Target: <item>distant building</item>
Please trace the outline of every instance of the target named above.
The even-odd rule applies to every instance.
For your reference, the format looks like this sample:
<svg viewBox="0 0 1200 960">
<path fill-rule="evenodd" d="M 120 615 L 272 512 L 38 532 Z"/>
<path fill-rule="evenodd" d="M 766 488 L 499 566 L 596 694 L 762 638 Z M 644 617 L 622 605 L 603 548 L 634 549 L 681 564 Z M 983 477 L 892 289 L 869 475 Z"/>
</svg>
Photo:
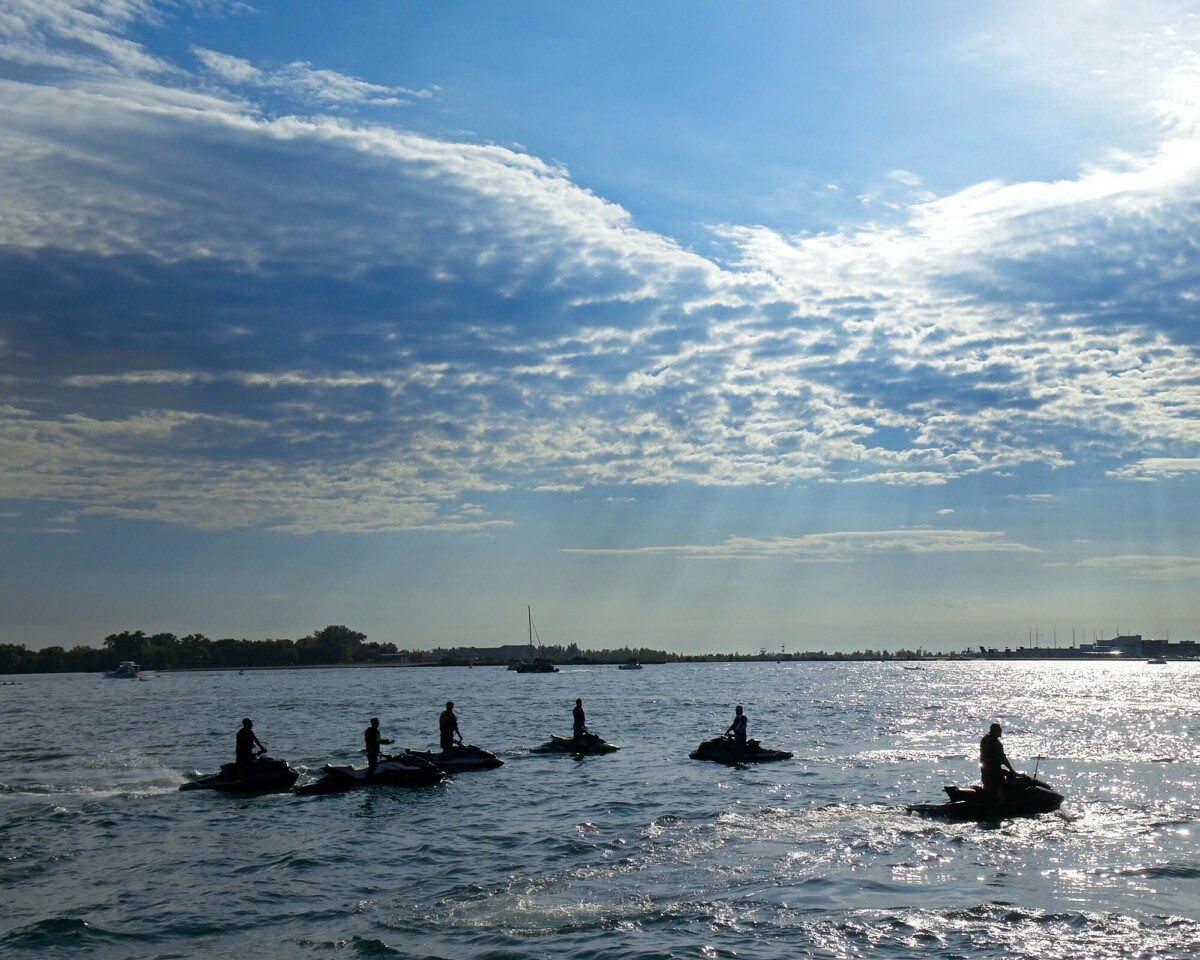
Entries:
<svg viewBox="0 0 1200 960">
<path fill-rule="evenodd" d="M 1138 658 L 1144 656 L 1142 635 L 1123 635 L 1108 639 L 1102 639 L 1093 644 L 1084 644 L 1080 646 L 1084 652 L 1096 656 L 1114 656 Z"/>
<path fill-rule="evenodd" d="M 1145 638 L 1141 635 L 1122 635 L 1111 638 L 1069 647 L 1021 647 L 1001 649 L 978 647 L 980 656 L 989 659 L 1070 659 L 1075 658 L 1098 659 L 1105 658 L 1137 660 L 1146 657 L 1164 657 L 1174 659 L 1187 659 L 1200 658 L 1200 643 L 1190 640 L 1174 643 L 1168 640 Z"/>
<path fill-rule="evenodd" d="M 455 648 L 444 651 L 444 655 L 455 659 L 496 661 L 502 663 L 506 663 L 513 660 L 526 660 L 531 658 L 530 645 L 526 644 L 512 644 L 495 647 L 463 647 Z"/>
<path fill-rule="evenodd" d="M 1148 657 L 1193 658 L 1200 657 L 1200 643 L 1192 640 L 1173 642 L 1163 639 L 1144 639 L 1142 646 L 1143 654 Z"/>
<path fill-rule="evenodd" d="M 530 658 L 530 648 L 528 644 L 493 647 L 463 647 L 435 650 L 416 654 L 410 653 L 381 654 L 377 660 L 382 663 L 405 664 L 419 662 L 426 663 L 437 662 L 441 660 L 482 661 L 505 663 L 515 660 L 525 660 Z"/>
</svg>

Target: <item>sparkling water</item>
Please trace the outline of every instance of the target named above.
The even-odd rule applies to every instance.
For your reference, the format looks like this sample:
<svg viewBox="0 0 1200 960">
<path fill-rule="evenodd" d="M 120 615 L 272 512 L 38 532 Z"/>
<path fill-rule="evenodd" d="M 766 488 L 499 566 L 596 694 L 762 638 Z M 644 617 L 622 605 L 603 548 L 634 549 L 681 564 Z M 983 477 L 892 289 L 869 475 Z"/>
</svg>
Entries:
<svg viewBox="0 0 1200 960">
<path fill-rule="evenodd" d="M 965 662 L 727 664 L 568 667 L 553 675 L 523 675 L 497 668 L 404 668 L 168 673 L 144 683 L 81 675 L 10 677 L 0 697 L 0 955 L 116 958 L 349 956 L 483 958 L 1195 957 L 1200 954 L 1200 856 L 1195 749 L 1200 663 Z M 503 757 L 501 769 L 466 773 L 433 788 L 387 788 L 315 797 L 178 792 L 179 785 L 232 759 L 235 730 L 246 715 L 271 752 L 316 777 L 325 761 L 362 763 L 362 729 L 374 714 L 396 747 L 437 748 L 437 715 L 453 698 L 465 738 Z M 993 720 L 1002 722 L 1008 757 L 1067 796 L 1060 812 L 990 824 L 942 822 L 907 813 L 905 804 L 942 801 L 942 784 L 975 782 L 979 739 Z M 687 759 L 692 748 L 726 729 L 739 702 L 750 716 L 750 737 L 796 754 L 793 760 L 741 769 Z M 575 697 L 583 698 L 590 730 L 621 746 L 620 752 L 580 759 L 529 752 L 553 733 L 569 734 Z"/>
</svg>

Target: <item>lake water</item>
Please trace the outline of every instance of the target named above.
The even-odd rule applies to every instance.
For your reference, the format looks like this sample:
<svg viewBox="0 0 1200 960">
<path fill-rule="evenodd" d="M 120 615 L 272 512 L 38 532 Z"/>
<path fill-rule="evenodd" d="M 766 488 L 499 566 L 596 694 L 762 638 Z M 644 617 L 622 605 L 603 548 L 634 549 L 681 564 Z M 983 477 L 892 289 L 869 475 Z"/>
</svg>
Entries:
<svg viewBox="0 0 1200 960">
<path fill-rule="evenodd" d="M 565 668 L 555 675 L 521 675 L 498 668 L 359 669 L 165 674 L 145 683 L 79 675 L 18 677 L 0 692 L 0 955 L 120 958 L 232 957 L 575 958 L 1063 958 L 1200 956 L 1200 846 L 1195 746 L 1200 696 L 1200 663 L 963 663 L 785 663 Z M 331 796 L 240 796 L 178 791 L 179 784 L 230 759 L 240 718 L 249 715 L 271 753 L 316 776 L 325 761 L 362 763 L 361 731 L 373 714 L 399 747 L 427 748 L 436 742 L 437 714 L 453 698 L 465 738 L 503 756 L 504 768 L 465 774 L 431 789 L 378 788 Z M 941 801 L 943 784 L 976 780 L 978 741 L 994 718 L 1004 723 L 1006 749 L 1017 768 L 1037 772 L 1068 798 L 1058 813 L 990 825 L 940 822 L 906 814 L 905 803 Z M 687 759 L 688 752 L 729 725 L 736 703 L 745 703 L 752 738 L 797 753 L 793 760 L 740 770 Z M 529 752 L 552 733 L 570 734 L 570 707 L 582 696 L 591 729 L 623 747 L 618 753 L 581 759 Z"/>
</svg>

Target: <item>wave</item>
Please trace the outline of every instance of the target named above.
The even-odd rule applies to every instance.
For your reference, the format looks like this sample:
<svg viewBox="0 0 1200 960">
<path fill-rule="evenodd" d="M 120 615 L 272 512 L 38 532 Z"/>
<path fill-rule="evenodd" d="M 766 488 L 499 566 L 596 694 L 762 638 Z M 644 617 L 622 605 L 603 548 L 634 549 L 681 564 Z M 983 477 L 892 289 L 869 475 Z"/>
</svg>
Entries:
<svg viewBox="0 0 1200 960">
<path fill-rule="evenodd" d="M 152 942 L 155 938 L 139 933 L 122 933 L 106 929 L 94 923 L 73 917 L 56 916 L 43 919 L 10 931 L 0 939 L 0 947 L 44 953 L 52 956 L 107 943 L 112 944 L 119 943 L 128 944 Z"/>
</svg>

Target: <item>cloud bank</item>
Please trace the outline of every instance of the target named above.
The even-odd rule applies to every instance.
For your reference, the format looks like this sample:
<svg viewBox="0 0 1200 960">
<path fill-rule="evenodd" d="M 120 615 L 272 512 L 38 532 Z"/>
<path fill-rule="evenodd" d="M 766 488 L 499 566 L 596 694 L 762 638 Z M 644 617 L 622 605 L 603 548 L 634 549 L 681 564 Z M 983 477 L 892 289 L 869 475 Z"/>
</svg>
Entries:
<svg viewBox="0 0 1200 960">
<path fill-rule="evenodd" d="M 1113 478 L 1176 483 L 1200 463 L 1196 245 L 1200 167 L 1194 58 L 1181 61 L 1147 109 L 1171 119 L 1153 152 L 1107 156 L 1055 183 L 980 183 L 936 197 L 907 169 L 890 175 L 912 197 L 887 219 L 815 235 L 726 222 L 711 229 L 733 255 L 706 258 L 640 226 L 628 211 L 576 183 L 568 169 L 513 146 L 433 136 L 404 126 L 403 106 L 435 92 L 374 84 L 300 61 L 270 66 L 196 47 L 189 63 L 171 63 L 132 40 L 134 28 L 164 15 L 155 3 L 13 3 L 0 28 L 0 388 L 0 499 L 60 501 L 64 514 L 95 512 L 209 529 L 256 527 L 290 531 L 479 530 L 507 522 L 478 506 L 489 492 L 681 484 L 716 486 L 867 483 L 919 488 L 1041 465 L 1063 470 L 1093 463 Z M 693 555 L 785 553 L 799 560 L 867 549 L 841 541 L 837 551 L 815 541 L 677 548 Z M 962 531 L 953 549 L 1024 549 L 995 534 Z M 943 549 L 946 541 L 910 532 L 883 536 L 888 549 Z M 399 107 L 387 122 L 340 114 L 342 106 Z"/>
</svg>

